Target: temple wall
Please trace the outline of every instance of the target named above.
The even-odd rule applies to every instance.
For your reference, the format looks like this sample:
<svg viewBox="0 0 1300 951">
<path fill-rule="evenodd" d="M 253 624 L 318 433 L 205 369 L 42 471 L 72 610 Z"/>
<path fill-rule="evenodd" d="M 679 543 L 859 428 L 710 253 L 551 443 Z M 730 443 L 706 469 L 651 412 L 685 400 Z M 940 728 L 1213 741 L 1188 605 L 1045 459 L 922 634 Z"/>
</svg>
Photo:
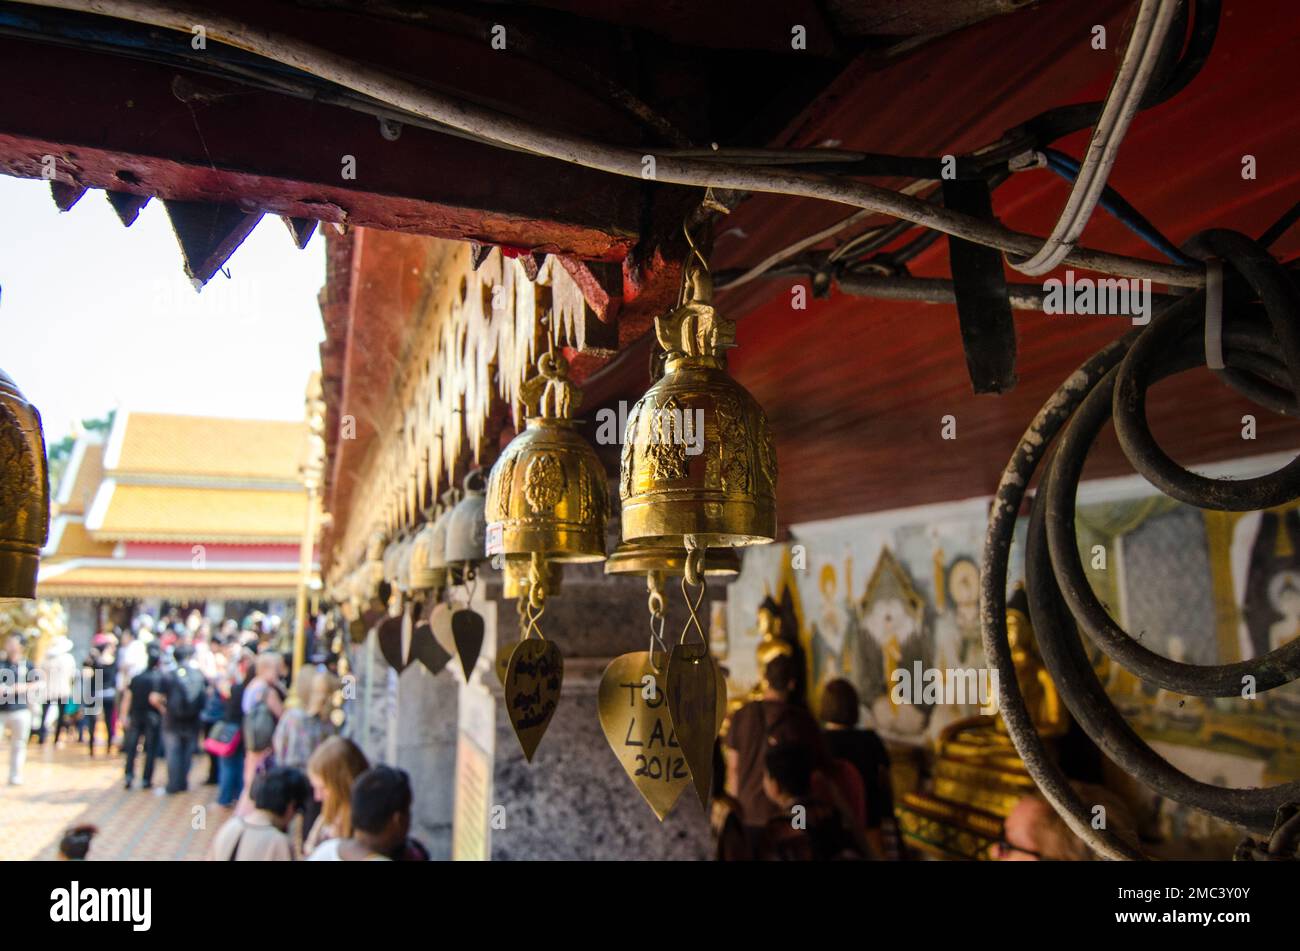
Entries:
<svg viewBox="0 0 1300 951">
<path fill-rule="evenodd" d="M 890 704 L 891 668 L 985 668 L 978 623 L 978 581 L 989 498 L 978 499 L 792 526 L 789 543 L 747 551 L 741 576 L 732 586 L 727 608 L 730 651 L 720 650 L 733 673 L 733 689 L 753 683 L 754 613 L 766 593 L 777 598 L 804 654 L 812 703 L 824 681 L 841 675 L 855 684 L 863 701 L 863 718 L 898 748 L 914 748 L 921 759 L 945 724 L 978 711 L 975 706 Z M 1191 663 L 1220 664 L 1257 656 L 1300 634 L 1300 505 L 1262 514 L 1208 513 L 1167 499 L 1136 477 L 1084 483 L 1077 514 L 1080 546 L 1093 589 L 1125 628 L 1155 652 Z M 1294 684 L 1250 698 L 1208 700 L 1179 696 L 1146 685 L 1090 648 L 1106 691 L 1141 736 L 1182 769 L 1201 781 L 1231 786 L 1259 786 L 1300 778 L 1300 685 Z M 1156 810 L 1149 820 L 1169 838 L 1215 836 L 1228 831 L 1212 820 L 1168 801 L 1157 805 L 1149 798 L 1138 806 Z M 1022 580 L 1025 519 L 1021 519 L 1011 557 L 1010 582 Z M 1269 471 L 1278 460 L 1247 460 L 1224 471 Z"/>
</svg>

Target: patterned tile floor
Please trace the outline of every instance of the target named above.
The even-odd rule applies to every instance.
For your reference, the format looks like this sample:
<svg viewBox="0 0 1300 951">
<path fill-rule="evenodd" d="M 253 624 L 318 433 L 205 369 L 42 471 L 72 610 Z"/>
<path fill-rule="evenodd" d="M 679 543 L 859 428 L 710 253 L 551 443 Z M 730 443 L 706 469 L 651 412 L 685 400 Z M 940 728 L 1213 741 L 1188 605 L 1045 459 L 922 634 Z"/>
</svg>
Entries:
<svg viewBox="0 0 1300 951">
<path fill-rule="evenodd" d="M 211 836 L 230 813 L 215 804 L 215 786 L 202 786 L 210 766 L 206 756 L 195 758 L 188 792 L 171 795 L 155 795 L 166 780 L 165 763 L 157 763 L 154 790 L 123 789 L 123 760 L 120 754 L 88 756 L 85 745 L 69 743 L 64 749 L 53 749 L 52 741 L 42 748 L 32 741 L 21 786 L 10 786 L 0 776 L 0 860 L 54 859 L 63 830 L 71 825 L 91 823 L 100 828 L 89 853 L 90 860 L 202 860 Z"/>
</svg>

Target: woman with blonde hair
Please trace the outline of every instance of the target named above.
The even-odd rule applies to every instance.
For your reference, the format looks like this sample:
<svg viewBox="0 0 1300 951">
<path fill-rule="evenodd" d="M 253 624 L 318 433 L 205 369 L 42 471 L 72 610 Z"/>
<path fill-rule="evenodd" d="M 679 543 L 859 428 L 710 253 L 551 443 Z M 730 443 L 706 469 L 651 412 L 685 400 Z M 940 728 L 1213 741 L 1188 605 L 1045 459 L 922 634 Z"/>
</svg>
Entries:
<svg viewBox="0 0 1300 951">
<path fill-rule="evenodd" d="M 303 667 L 292 685 L 294 702 L 278 721 L 273 736 L 274 759 L 277 765 L 305 769 L 309 758 L 319 744 L 336 731 L 329 717 L 329 701 L 337 686 L 337 680 L 328 671 L 319 671 L 313 667 Z"/>
<path fill-rule="evenodd" d="M 323 740 L 307 761 L 307 772 L 315 798 L 320 804 L 320 815 L 313 824 L 305 840 L 303 854 L 311 854 L 319 844 L 334 838 L 349 838 L 352 834 L 351 795 L 353 783 L 359 775 L 370 767 L 364 753 L 350 740 L 336 735 Z"/>
</svg>

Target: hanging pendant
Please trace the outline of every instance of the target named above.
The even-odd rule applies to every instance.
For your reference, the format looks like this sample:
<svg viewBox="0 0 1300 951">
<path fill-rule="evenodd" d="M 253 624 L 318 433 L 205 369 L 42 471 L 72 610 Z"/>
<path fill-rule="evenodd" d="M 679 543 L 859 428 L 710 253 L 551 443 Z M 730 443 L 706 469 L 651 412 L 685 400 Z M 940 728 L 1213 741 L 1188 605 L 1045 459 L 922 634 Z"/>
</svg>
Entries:
<svg viewBox="0 0 1300 951">
<path fill-rule="evenodd" d="M 381 621 L 377 630 L 377 641 L 381 654 L 388 665 L 400 674 L 404 669 L 407 663 L 403 650 L 402 637 L 402 618 L 398 616 L 388 616 Z"/>
<path fill-rule="evenodd" d="M 511 653 L 504 684 L 504 693 L 507 712 L 526 759 L 530 761 L 558 706 L 563 676 L 563 658 L 557 645 L 552 641 L 531 637 L 518 643 Z"/>
<path fill-rule="evenodd" d="M 428 622 L 422 622 L 413 629 L 411 647 L 411 657 L 421 662 L 431 673 L 436 674 L 442 671 L 451 660 L 452 654 L 446 651 L 434 637 L 431 626 Z"/>
<path fill-rule="evenodd" d="M 452 629 L 452 608 L 445 602 L 439 602 L 434 608 L 430 616 L 429 623 L 433 636 L 438 645 L 450 656 L 454 656 L 457 652 Z"/>
<path fill-rule="evenodd" d="M 456 652 L 460 659 L 466 682 L 468 682 L 476 664 L 483 644 L 485 628 L 483 617 L 471 609 L 466 608 L 455 611 L 451 616 L 451 629 Z"/>
<path fill-rule="evenodd" d="M 707 645 L 680 643 L 674 646 L 668 661 L 665 690 L 669 716 L 690 772 L 694 787 L 702 805 L 707 807 L 711 791 L 713 764 L 713 748 L 720 725 L 719 711 L 726 708 L 720 699 L 718 685 L 721 675 Z"/>
<path fill-rule="evenodd" d="M 665 689 L 669 716 L 690 771 L 694 787 L 702 805 L 707 808 L 712 786 L 713 750 L 726 700 L 725 684 L 699 621 L 698 613 L 707 592 L 707 584 L 702 569 L 705 562 L 705 550 L 698 547 L 694 537 L 686 536 L 686 545 L 688 552 L 681 585 L 688 612 L 688 619 L 678 642 L 673 648 L 668 660 Z M 693 627 L 697 642 L 686 641 Z M 694 599 L 688 591 L 688 585 L 698 588 Z"/>
<path fill-rule="evenodd" d="M 598 697 L 598 713 L 606 739 L 625 772 L 660 821 L 664 820 L 686 787 L 691 784 L 693 774 L 687 763 L 684 750 L 673 728 L 666 701 L 665 676 L 668 657 L 663 651 L 642 651 L 621 655 L 608 665 L 601 678 Z M 725 695 L 725 685 L 720 670 L 715 666 L 715 694 Z M 721 727 L 726 705 L 715 704 L 715 734 Z"/>
</svg>

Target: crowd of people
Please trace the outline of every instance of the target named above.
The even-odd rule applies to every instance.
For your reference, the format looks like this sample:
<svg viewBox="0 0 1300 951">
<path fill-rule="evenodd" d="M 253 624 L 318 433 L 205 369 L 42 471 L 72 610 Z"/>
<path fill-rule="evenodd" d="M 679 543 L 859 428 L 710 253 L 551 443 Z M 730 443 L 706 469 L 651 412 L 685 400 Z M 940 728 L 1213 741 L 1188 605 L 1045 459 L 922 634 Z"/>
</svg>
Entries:
<svg viewBox="0 0 1300 951">
<path fill-rule="evenodd" d="M 125 789 L 150 789 L 159 795 L 187 792 L 196 761 L 208 761 L 204 784 L 216 787 L 216 803 L 229 815 L 212 842 L 210 858 L 239 861 L 277 859 L 352 860 L 372 858 L 427 859 L 427 850 L 409 835 L 411 791 L 406 773 L 386 766 L 371 767 L 359 747 L 339 734 L 335 698 L 340 685 L 331 660 L 308 647 L 308 660 L 291 683 L 285 655 L 277 647 L 278 626 L 255 614 L 240 623 L 228 618 L 217 630 L 196 611 L 185 618 L 138 616 L 130 627 L 97 633 L 79 666 L 68 637 L 55 638 L 35 664 L 21 635 L 7 636 L 0 662 L 0 732 L 10 736 L 9 782 L 21 785 L 28 745 L 85 743 L 88 755 L 121 754 Z M 83 824 L 67 831 L 58 847 L 61 859 L 85 859 L 97 829 Z M 165 783 L 154 782 L 159 761 L 165 768 Z"/>
<path fill-rule="evenodd" d="M 820 719 L 798 698 L 799 662 L 790 654 L 778 654 L 765 665 L 761 696 L 735 711 L 715 755 L 715 784 L 711 816 L 719 860 L 879 860 L 900 858 L 901 851 L 894 823 L 889 757 L 883 741 L 872 731 L 858 728 L 859 700 L 853 685 L 844 680 L 833 680 L 822 688 Z"/>
<path fill-rule="evenodd" d="M 222 861 L 428 859 L 428 852 L 410 836 L 411 786 L 403 770 L 370 764 L 359 747 L 339 733 L 331 702 L 340 685 L 326 657 L 313 656 L 292 681 L 273 628 L 254 618 L 224 622 L 216 632 L 196 611 L 186 619 L 141 617 L 128 629 L 97 634 L 81 666 L 76 665 L 67 638 L 56 639 L 41 659 L 39 678 L 27 678 L 24 643 L 16 634 L 6 640 L 0 671 L 10 688 L 0 692 L 0 729 L 11 733 L 9 782 L 20 783 L 26 746 L 75 737 L 90 754 L 119 752 L 123 757 L 125 787 L 173 794 L 187 791 L 196 756 L 208 759 L 205 783 L 216 786 L 216 802 L 230 812 L 211 842 L 209 858 Z M 715 750 L 712 823 L 718 860 L 896 860 L 906 857 L 894 818 L 889 755 L 879 736 L 858 726 L 860 703 L 853 685 L 842 679 L 824 684 L 816 716 L 801 699 L 799 661 L 781 653 L 766 663 L 760 696 L 736 710 Z M 1029 796 L 1008 817 L 997 857 L 1005 859 L 1078 859 L 1090 855 L 1041 797 Z M 95 831 L 91 825 L 69 830 L 59 850 L 62 858 L 85 858 Z M 158 760 L 165 763 L 165 787 L 154 785 Z"/>
</svg>

